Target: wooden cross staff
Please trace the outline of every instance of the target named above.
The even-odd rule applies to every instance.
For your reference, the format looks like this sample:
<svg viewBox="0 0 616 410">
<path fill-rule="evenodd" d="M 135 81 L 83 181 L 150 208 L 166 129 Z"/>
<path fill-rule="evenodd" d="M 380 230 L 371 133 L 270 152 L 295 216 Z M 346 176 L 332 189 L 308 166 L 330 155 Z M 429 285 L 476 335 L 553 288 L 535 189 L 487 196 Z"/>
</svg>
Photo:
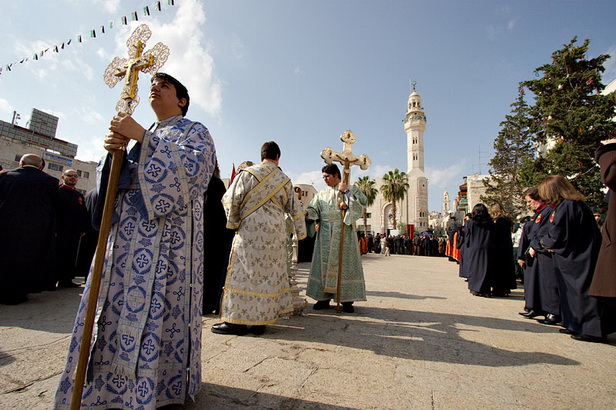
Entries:
<svg viewBox="0 0 616 410">
<path fill-rule="evenodd" d="M 76 410 L 80 407 L 91 344 L 97 302 L 99 294 L 103 267 L 106 251 L 107 240 L 111 229 L 111 222 L 118 186 L 119 176 L 121 171 L 124 149 L 112 151 L 112 161 L 105 199 L 95 258 L 91 274 L 90 288 L 86 310 L 84 325 L 71 401 L 71 409 Z M 144 53 L 145 43 L 151 36 L 151 32 L 147 25 L 141 24 L 132 34 L 126 42 L 128 49 L 128 59 L 116 57 L 105 71 L 104 81 L 111 89 L 125 76 L 125 81 L 121 96 L 116 106 L 116 112 L 131 114 L 139 103 L 137 82 L 140 71 L 154 74 L 167 60 L 169 53 L 168 47 L 159 42 L 150 50 Z"/>
<path fill-rule="evenodd" d="M 346 130 L 340 137 L 343 142 L 343 152 L 336 152 L 329 146 L 321 152 L 321 156 L 328 165 L 335 161 L 343 164 L 343 181 L 348 187 L 350 179 L 350 167 L 357 164 L 363 170 L 368 169 L 371 164 L 369 157 L 364 154 L 358 157 L 353 154 L 352 149 L 352 145 L 357 141 L 354 135 L 350 130 Z M 345 226 L 344 221 L 346 213 L 346 209 L 342 209 L 341 217 L 342 215 L 341 231 L 339 251 L 339 259 L 336 292 L 337 290 L 337 312 L 340 312 L 341 285 L 343 251 Z"/>
</svg>

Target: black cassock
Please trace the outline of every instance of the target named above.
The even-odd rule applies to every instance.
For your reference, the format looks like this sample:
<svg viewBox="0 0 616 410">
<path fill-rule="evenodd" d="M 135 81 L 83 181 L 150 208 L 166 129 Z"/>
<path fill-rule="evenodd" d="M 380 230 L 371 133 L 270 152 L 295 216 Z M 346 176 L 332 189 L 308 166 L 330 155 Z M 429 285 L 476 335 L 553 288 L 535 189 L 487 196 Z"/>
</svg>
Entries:
<svg viewBox="0 0 616 410">
<path fill-rule="evenodd" d="M 588 206 L 582 201 L 565 200 L 556 207 L 550 217 L 550 226 L 547 234 L 539 241 L 544 248 L 554 251 L 553 256 L 559 284 L 561 302 L 562 322 L 563 327 L 577 333 L 598 337 L 605 337 L 611 329 L 605 328 L 603 321 L 603 309 L 599 305 L 597 300 L 589 296 L 588 292 L 592 279 L 601 241 L 600 233 L 592 212 Z"/>
<path fill-rule="evenodd" d="M 226 187 L 221 179 L 213 176 L 205 193 L 204 210 L 204 279 L 203 302 L 203 314 L 218 313 L 223 287 L 225 280 L 229 256 L 235 231 L 226 228 L 227 218 L 221 200 L 226 191 Z"/>
<path fill-rule="evenodd" d="M 479 225 L 474 219 L 469 219 L 466 223 L 465 227 L 463 249 L 464 267 L 464 271 L 468 276 L 468 288 L 473 292 L 484 294 L 490 294 L 492 285 L 490 275 L 490 269 L 493 247 L 492 237 L 493 223 L 489 222 L 485 225 Z"/>
<path fill-rule="evenodd" d="M 553 211 L 552 207 L 546 206 L 535 214 L 533 218 L 534 222 L 530 239 L 530 245 L 537 253 L 532 268 L 537 279 L 538 289 L 540 297 L 540 305 L 537 310 L 556 315 L 560 315 L 560 302 L 558 281 L 553 259 L 552 253 L 541 247 L 540 241 L 548 232 L 551 226 L 550 217 Z"/>
<path fill-rule="evenodd" d="M 509 294 L 511 289 L 517 288 L 515 277 L 515 269 L 512 250 L 513 246 L 511 236 L 511 224 L 508 218 L 502 216 L 495 219 L 492 236 L 494 255 L 492 260 L 491 271 L 493 294 L 503 296 Z"/>
<path fill-rule="evenodd" d="M 41 291 L 53 286 L 53 257 L 56 215 L 58 196 L 58 180 L 33 167 L 25 166 L 0 175 L 0 282 L 0 298 L 2 302 L 23 299 L 27 293 Z"/>
<path fill-rule="evenodd" d="M 63 185 L 59 189 L 59 193 L 57 221 L 57 226 L 56 279 L 60 282 L 65 283 L 69 282 L 78 275 L 76 269 L 78 252 L 80 245 L 81 234 L 86 232 L 90 223 L 90 219 L 85 204 L 85 199 L 83 195 L 75 189 L 71 189 Z"/>
<path fill-rule="evenodd" d="M 468 279 L 469 275 L 468 270 L 465 263 L 464 248 L 465 239 L 464 236 L 464 231 L 465 227 L 461 226 L 458 230 L 458 235 L 456 243 L 456 248 L 460 250 L 459 259 L 459 277 L 462 277 Z"/>
<path fill-rule="evenodd" d="M 539 289 L 539 280 L 537 272 L 537 267 L 536 258 L 531 258 L 528 254 L 528 250 L 530 246 L 530 237 L 534 229 L 534 221 L 538 213 L 535 213 L 532 219 L 524 224 L 517 253 L 517 260 L 523 260 L 527 263 L 524 268 L 524 289 L 525 309 L 528 311 L 532 310 L 541 313 L 541 299 Z"/>
</svg>

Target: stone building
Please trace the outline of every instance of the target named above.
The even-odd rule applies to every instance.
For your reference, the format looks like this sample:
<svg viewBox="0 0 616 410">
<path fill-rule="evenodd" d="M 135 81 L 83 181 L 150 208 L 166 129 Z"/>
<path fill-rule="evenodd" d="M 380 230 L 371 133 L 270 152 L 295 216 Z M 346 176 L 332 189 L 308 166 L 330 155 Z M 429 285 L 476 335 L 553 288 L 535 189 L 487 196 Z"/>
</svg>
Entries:
<svg viewBox="0 0 616 410">
<path fill-rule="evenodd" d="M 21 156 L 28 153 L 38 155 L 45 160 L 44 172 L 59 179 L 64 169 L 75 169 L 80 177 L 76 189 L 84 194 L 91 189 L 96 188 L 96 162 L 88 161 L 82 161 L 75 159 L 77 153 L 78 145 L 56 138 L 58 117 L 52 115 L 39 110 L 33 109 L 27 129 L 15 124 L 16 112 L 11 123 L 0 120 L 0 165 L 5 169 L 12 169 L 17 168 Z"/>
</svg>

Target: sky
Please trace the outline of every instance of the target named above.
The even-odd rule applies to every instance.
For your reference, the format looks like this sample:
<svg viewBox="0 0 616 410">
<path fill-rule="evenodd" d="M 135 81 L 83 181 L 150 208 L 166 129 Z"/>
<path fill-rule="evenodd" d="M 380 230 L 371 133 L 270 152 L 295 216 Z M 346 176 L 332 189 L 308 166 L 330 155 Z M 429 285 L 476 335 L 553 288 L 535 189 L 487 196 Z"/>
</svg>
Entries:
<svg viewBox="0 0 616 410">
<path fill-rule="evenodd" d="M 444 0 L 189 0 L 161 1 L 161 11 L 155 10 L 155 0 L 1 0 L 3 22 L 0 26 L 0 120 L 11 122 L 15 111 L 21 116 L 17 123 L 25 128 L 33 107 L 59 117 L 57 138 L 79 145 L 77 159 L 97 162 L 105 152 L 101 146 L 120 95 L 122 83 L 111 89 L 103 82 L 103 73 L 115 56 L 127 57 L 126 40 L 138 25 L 146 23 L 153 33 L 146 45 L 146 51 L 160 41 L 170 48 L 170 56 L 160 71 L 171 74 L 187 86 L 192 100 L 187 117 L 207 125 L 215 141 L 222 178 L 229 177 L 233 166 L 247 160 L 258 162 L 261 144 L 276 140 L 282 151 L 280 166 L 295 183 L 307 183 L 322 188 L 320 151 L 327 147 L 342 150 L 341 134 L 348 129 L 355 134 L 354 154 L 368 154 L 373 164 L 367 171 L 352 169 L 352 181 L 361 176 L 380 177 L 394 168 L 407 171 L 406 134 L 402 128 L 412 81 L 416 83 L 427 119 L 425 134 L 425 170 L 429 183 L 429 211 L 441 211 L 444 190 L 454 199 L 465 175 L 487 174 L 494 140 L 517 95 L 519 82 L 536 78 L 534 69 L 551 61 L 551 54 L 578 36 L 578 45 L 590 38 L 589 59 L 604 54 L 616 55 L 616 1 Z M 139 80 L 141 101 L 133 117 L 146 128 L 155 120 L 146 100 L 150 75 L 142 74 Z M 608 59 L 603 77 L 605 86 L 616 78 L 616 58 Z M 32 56 L 49 48 L 37 61 Z M 52 47 L 66 45 L 55 54 Z M 137 13 L 138 21 L 132 21 L 132 11 Z M 128 24 L 123 26 L 121 17 L 126 15 Z"/>
</svg>

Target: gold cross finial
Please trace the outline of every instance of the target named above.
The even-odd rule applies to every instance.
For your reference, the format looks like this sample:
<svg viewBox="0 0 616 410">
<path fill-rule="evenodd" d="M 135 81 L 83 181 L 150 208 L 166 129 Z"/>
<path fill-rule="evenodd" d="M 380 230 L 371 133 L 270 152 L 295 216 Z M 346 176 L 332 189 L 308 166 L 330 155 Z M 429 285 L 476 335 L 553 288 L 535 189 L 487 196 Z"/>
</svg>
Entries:
<svg viewBox="0 0 616 410">
<path fill-rule="evenodd" d="M 372 164 L 368 156 L 364 154 L 358 157 L 353 154 L 352 149 L 352 145 L 357 141 L 354 135 L 349 129 L 342 134 L 340 138 L 343 143 L 343 152 L 336 152 L 330 147 L 328 147 L 321 152 L 321 156 L 328 165 L 335 161 L 341 163 L 343 166 L 343 179 L 346 184 L 348 184 L 350 177 L 350 167 L 353 165 L 358 165 L 363 170 L 367 169 Z"/>
<path fill-rule="evenodd" d="M 151 37 L 151 32 L 147 25 L 142 24 L 135 30 L 129 38 L 126 43 L 128 50 L 128 59 L 116 57 L 114 59 L 105 71 L 104 80 L 107 85 L 112 88 L 125 76 L 124 87 L 122 91 L 121 97 L 116 106 L 116 111 L 131 114 L 139 103 L 139 98 L 137 94 L 138 86 L 137 86 L 139 71 L 154 74 L 166 61 L 169 55 L 169 48 L 165 45 L 159 42 L 151 49 L 144 53 L 145 45 L 146 41 Z"/>
</svg>

